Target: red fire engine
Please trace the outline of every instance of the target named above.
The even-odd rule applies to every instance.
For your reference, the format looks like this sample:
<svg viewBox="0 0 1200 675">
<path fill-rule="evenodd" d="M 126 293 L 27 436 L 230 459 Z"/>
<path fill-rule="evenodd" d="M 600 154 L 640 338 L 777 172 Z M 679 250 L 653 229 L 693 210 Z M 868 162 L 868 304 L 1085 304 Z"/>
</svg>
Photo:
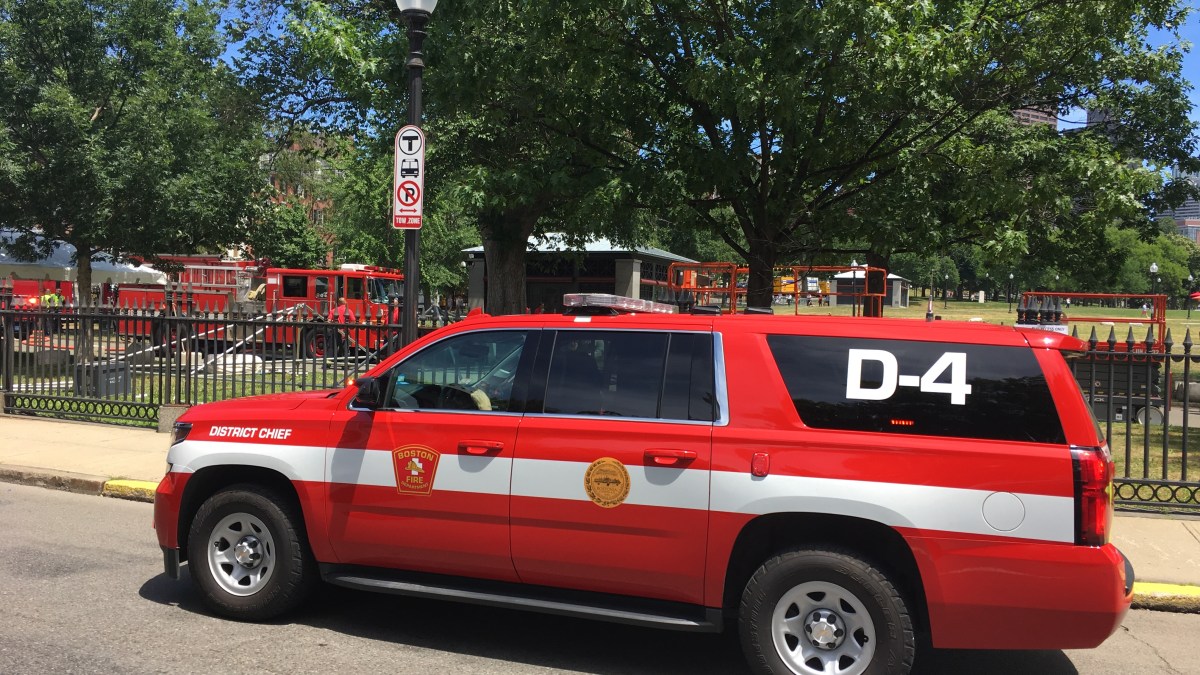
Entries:
<svg viewBox="0 0 1200 675">
<path fill-rule="evenodd" d="M 224 342 L 253 339 L 257 343 L 300 346 L 306 356 L 325 356 L 328 331 L 300 324 L 324 323 L 341 297 L 345 299 L 355 327 L 342 330 L 345 340 L 368 349 L 378 349 L 387 332 L 367 329 L 365 324 L 396 323 L 399 319 L 396 303 L 403 293 L 403 276 L 398 270 L 350 263 L 332 271 L 265 267 L 253 261 L 223 261 L 215 258 L 175 257 L 167 262 L 183 262 L 183 268 L 171 274 L 175 280 L 167 285 L 123 285 L 118 289 L 117 305 L 144 310 L 149 316 L 174 317 L 201 315 L 236 316 L 242 319 L 260 318 L 272 323 L 255 331 L 242 324 L 226 325 L 220 317 L 207 326 L 182 322 L 124 319 L 118 322 L 118 331 L 124 335 L 148 338 L 161 345 L 183 340 Z"/>
</svg>

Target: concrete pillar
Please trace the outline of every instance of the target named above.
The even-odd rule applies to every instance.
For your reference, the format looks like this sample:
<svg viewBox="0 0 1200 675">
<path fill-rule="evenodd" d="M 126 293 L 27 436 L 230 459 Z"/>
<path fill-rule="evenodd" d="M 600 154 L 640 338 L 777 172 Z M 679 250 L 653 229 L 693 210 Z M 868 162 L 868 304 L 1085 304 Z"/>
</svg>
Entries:
<svg viewBox="0 0 1200 675">
<path fill-rule="evenodd" d="M 636 259 L 620 259 L 615 262 L 615 295 L 636 298 L 640 297 L 641 261 Z"/>
</svg>

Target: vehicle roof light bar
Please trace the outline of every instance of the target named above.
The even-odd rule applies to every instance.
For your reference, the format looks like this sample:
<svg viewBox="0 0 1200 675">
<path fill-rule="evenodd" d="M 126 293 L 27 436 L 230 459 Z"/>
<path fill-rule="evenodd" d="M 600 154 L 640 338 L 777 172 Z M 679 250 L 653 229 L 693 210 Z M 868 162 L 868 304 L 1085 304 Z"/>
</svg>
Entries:
<svg viewBox="0 0 1200 675">
<path fill-rule="evenodd" d="M 603 309 L 620 313 L 678 313 L 678 308 L 672 305 L 640 299 L 601 293 L 573 293 L 564 295 L 563 305 L 576 314 L 584 314 L 590 310 Z"/>
</svg>

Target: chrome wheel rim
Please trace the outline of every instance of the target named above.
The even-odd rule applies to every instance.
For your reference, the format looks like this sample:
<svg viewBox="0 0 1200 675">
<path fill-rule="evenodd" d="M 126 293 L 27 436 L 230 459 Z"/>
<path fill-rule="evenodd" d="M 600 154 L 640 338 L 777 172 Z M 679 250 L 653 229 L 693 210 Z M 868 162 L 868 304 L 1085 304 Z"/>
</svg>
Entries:
<svg viewBox="0 0 1200 675">
<path fill-rule="evenodd" d="M 209 538 L 208 551 L 208 562 L 213 578 L 224 591 L 236 596 L 250 596 L 262 589 L 274 573 L 276 557 L 273 538 L 269 530 L 259 518 L 246 513 L 234 513 L 223 518 L 213 530 Z"/>
<path fill-rule="evenodd" d="M 867 669 L 874 654 L 877 635 L 872 619 L 862 602 L 851 592 L 834 583 L 813 581 L 795 586 L 782 596 L 774 609 L 771 626 L 774 644 L 779 657 L 794 672 L 806 675 L 814 674 L 859 675 Z"/>
</svg>

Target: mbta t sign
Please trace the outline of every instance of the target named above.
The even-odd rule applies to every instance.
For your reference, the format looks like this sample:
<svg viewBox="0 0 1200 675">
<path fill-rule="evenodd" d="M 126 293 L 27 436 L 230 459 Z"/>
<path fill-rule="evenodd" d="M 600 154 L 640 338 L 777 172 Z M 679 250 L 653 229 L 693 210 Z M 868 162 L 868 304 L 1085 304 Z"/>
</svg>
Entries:
<svg viewBox="0 0 1200 675">
<path fill-rule="evenodd" d="M 395 157 L 393 199 L 393 227 L 397 229 L 419 229 L 422 223 L 423 205 L 423 188 L 425 139 L 422 131 L 417 126 L 409 125 L 402 128 L 397 134 L 395 140 Z"/>
</svg>

